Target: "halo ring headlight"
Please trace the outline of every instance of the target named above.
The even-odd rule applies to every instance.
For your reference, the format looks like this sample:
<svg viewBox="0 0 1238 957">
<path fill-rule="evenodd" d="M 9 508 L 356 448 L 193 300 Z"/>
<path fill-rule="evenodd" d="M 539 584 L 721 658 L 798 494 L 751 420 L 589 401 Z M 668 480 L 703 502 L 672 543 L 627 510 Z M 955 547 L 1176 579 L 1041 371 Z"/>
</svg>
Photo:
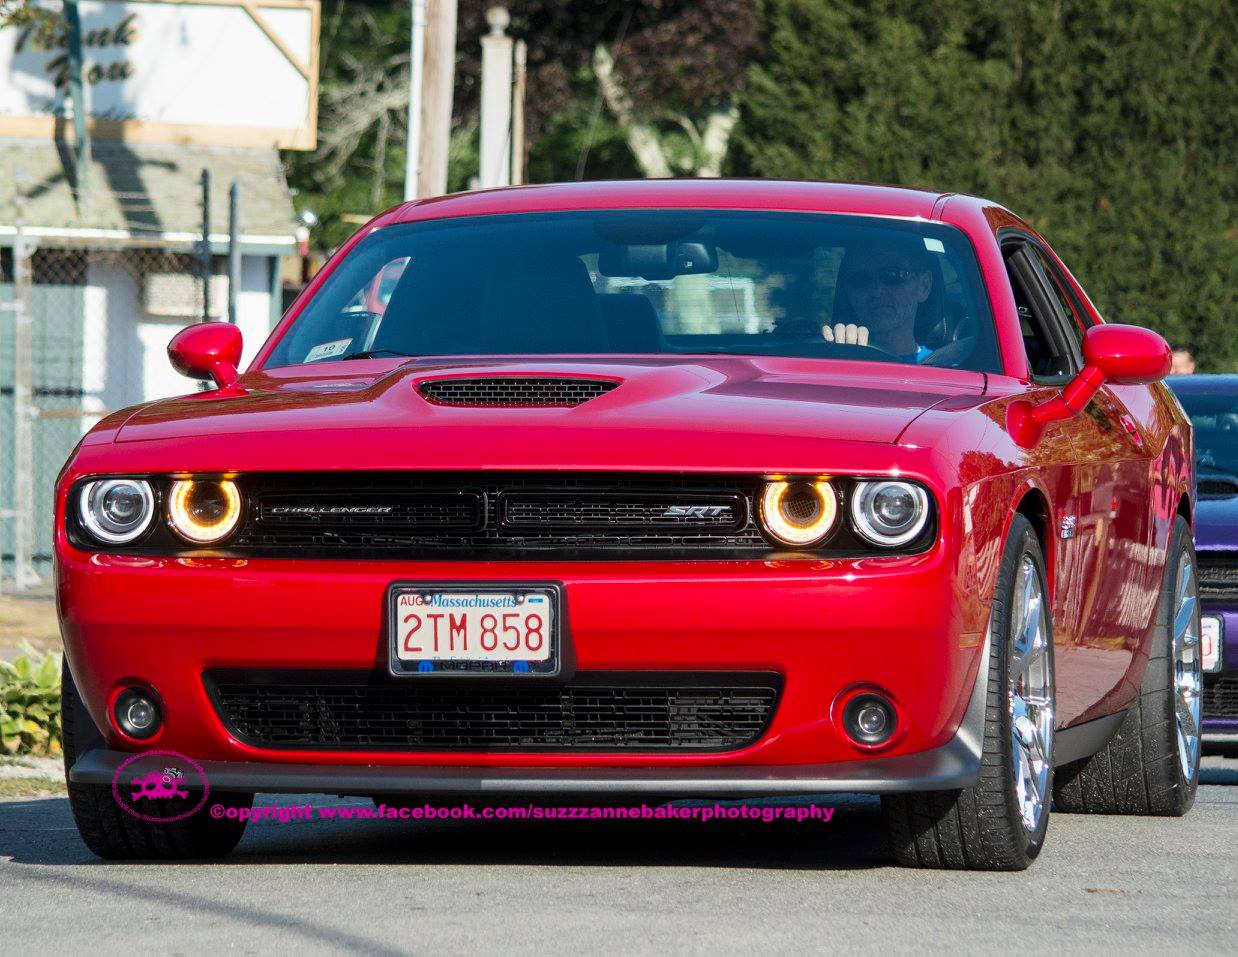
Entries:
<svg viewBox="0 0 1238 957">
<path fill-rule="evenodd" d="M 797 548 L 811 547 L 823 541 L 834 528 L 838 512 L 837 494 L 828 480 L 768 481 L 762 489 L 759 505 L 760 524 L 768 535 L 780 544 Z"/>
<path fill-rule="evenodd" d="M 858 535 L 871 544 L 881 547 L 896 547 L 913 541 L 924 529 L 930 517 L 930 501 L 927 491 L 918 484 L 896 480 L 858 481 L 851 495 L 850 511 L 853 525 Z"/>
<path fill-rule="evenodd" d="M 211 545 L 222 541 L 235 529 L 241 517 L 242 501 L 240 492 L 235 483 L 228 479 L 212 480 L 187 479 L 173 481 L 167 496 L 166 520 L 170 528 L 186 542 L 197 545 Z"/>
<path fill-rule="evenodd" d="M 78 516 L 82 526 L 97 542 L 107 545 L 121 545 L 133 542 L 146 532 L 150 526 L 155 510 L 154 493 L 149 483 L 143 479 L 118 478 L 92 481 L 83 485 L 78 495 Z"/>
</svg>

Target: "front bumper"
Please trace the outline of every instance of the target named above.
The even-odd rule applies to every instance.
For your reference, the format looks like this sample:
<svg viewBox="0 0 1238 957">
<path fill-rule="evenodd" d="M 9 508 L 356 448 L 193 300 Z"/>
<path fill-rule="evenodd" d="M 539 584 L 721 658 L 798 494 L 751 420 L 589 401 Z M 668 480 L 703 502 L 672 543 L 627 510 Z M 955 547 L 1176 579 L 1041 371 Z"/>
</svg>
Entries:
<svg viewBox="0 0 1238 957">
<path fill-rule="evenodd" d="M 663 798 L 777 796 L 835 793 L 897 793 L 952 790 L 971 786 L 980 779 L 988 676 L 987 666 L 978 670 L 959 728 L 945 744 L 925 752 L 816 765 L 685 767 L 464 767 L 442 766 L 406 767 L 257 762 L 201 761 L 198 766 L 212 789 L 220 791 L 349 795 L 387 795 L 412 794 L 427 797 L 537 796 L 562 797 L 654 796 Z M 96 747 L 80 757 L 68 775 L 76 783 L 114 785 L 123 765 L 133 756 L 127 752 Z M 987 662 L 988 641 L 982 649 Z"/>
<path fill-rule="evenodd" d="M 67 658 L 87 708 L 114 754 L 165 748 L 191 756 L 229 781 L 270 780 L 262 789 L 306 790 L 307 774 L 325 792 L 371 791 L 376 776 L 393 775 L 383 788 L 507 788 L 525 773 L 538 788 L 602 788 L 612 775 L 634 786 L 680 793 L 694 778 L 704 790 L 885 790 L 904 780 L 918 788 L 962 786 L 977 770 L 955 745 L 980 672 L 987 610 L 941 548 L 920 556 L 839 561 L 647 562 L 384 562 L 159 558 L 91 555 L 65 547 L 58 556 L 58 594 Z M 577 671 L 774 671 L 784 683 L 774 716 L 762 738 L 740 750 L 710 753 L 423 752 L 262 748 L 238 739 L 221 720 L 202 680 L 207 670 L 366 669 L 386 672 L 383 594 L 393 581 L 549 581 L 562 585 L 571 652 Z M 904 730 L 876 755 L 863 751 L 838 732 L 831 711 L 839 696 L 859 683 L 881 687 L 897 705 Z M 119 690 L 136 681 L 152 687 L 165 704 L 166 724 L 160 734 L 141 745 L 119 736 L 108 719 L 108 704 Z M 106 758 L 93 751 L 79 773 L 106 775 Z"/>
<path fill-rule="evenodd" d="M 981 759 L 979 743 L 983 727 L 983 708 L 979 728 L 962 731 L 943 747 L 917 754 L 822 765 L 705 767 L 701 768 L 500 768 L 359 766 L 206 761 L 199 763 L 212 789 L 222 791 L 356 795 L 414 794 L 424 796 L 538 795 L 545 796 L 655 795 L 668 798 L 794 795 L 847 792 L 892 793 L 961 789 L 978 781 Z M 112 785 L 122 763 L 133 755 L 106 749 L 93 749 L 81 757 L 69 773 L 73 782 Z"/>
</svg>

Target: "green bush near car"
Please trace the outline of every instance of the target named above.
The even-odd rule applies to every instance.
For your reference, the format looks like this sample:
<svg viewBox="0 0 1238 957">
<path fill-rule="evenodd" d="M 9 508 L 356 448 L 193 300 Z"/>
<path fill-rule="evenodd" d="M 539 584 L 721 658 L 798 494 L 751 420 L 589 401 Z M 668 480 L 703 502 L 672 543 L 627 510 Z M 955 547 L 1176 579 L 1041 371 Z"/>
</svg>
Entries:
<svg viewBox="0 0 1238 957">
<path fill-rule="evenodd" d="M 21 755 L 58 756 L 61 752 L 61 654 L 53 652 L 40 653 L 30 648 L 12 662 L 0 661 L 0 755 Z"/>
</svg>

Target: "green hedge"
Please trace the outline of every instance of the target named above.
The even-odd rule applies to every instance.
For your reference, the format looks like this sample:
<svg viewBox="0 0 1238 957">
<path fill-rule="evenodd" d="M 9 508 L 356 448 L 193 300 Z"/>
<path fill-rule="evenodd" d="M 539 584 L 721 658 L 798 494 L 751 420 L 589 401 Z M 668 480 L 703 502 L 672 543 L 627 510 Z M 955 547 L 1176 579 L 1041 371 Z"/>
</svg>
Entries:
<svg viewBox="0 0 1238 957">
<path fill-rule="evenodd" d="M 31 649 L 11 662 L 0 661 L 0 753 L 8 755 L 26 754 L 55 756 L 61 754 L 61 655 L 57 653 L 42 654 Z"/>
<path fill-rule="evenodd" d="M 1238 21 L 1232 4 L 1194 0 L 1035 0 L 981 5 L 971 0 L 763 0 L 766 53 L 750 70 L 731 158 L 732 172 L 744 175 L 900 183 L 987 196 L 1029 219 L 1047 238 L 1084 284 L 1106 319 L 1148 325 L 1195 351 L 1202 370 L 1238 370 L 1238 326 L 1234 299 L 1238 281 L 1238 229 L 1233 218 L 1238 183 Z"/>
</svg>

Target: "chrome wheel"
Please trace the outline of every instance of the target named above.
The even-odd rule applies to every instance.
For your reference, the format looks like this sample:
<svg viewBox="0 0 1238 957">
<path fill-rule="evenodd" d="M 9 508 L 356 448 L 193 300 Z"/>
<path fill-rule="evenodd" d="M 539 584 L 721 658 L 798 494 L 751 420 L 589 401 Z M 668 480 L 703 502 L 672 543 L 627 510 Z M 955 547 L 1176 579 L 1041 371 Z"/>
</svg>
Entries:
<svg viewBox="0 0 1238 957">
<path fill-rule="evenodd" d="M 1024 826 L 1028 832 L 1035 832 L 1039 826 L 1047 804 L 1052 751 L 1054 712 L 1052 659 L 1049 646 L 1048 611 L 1040 576 L 1031 556 L 1023 555 L 1014 586 L 1010 636 L 1009 699 L 1012 757 L 1018 806 Z"/>
<path fill-rule="evenodd" d="M 1171 624 L 1173 646 L 1175 693 L 1174 703 L 1176 718 L 1178 754 L 1183 777 L 1188 782 L 1193 780 L 1198 768 L 1200 749 L 1201 710 L 1202 706 L 1201 687 L 1200 620 L 1193 563 L 1189 557 L 1184 557 L 1179 569 L 1174 606 L 1174 616 Z"/>
</svg>

